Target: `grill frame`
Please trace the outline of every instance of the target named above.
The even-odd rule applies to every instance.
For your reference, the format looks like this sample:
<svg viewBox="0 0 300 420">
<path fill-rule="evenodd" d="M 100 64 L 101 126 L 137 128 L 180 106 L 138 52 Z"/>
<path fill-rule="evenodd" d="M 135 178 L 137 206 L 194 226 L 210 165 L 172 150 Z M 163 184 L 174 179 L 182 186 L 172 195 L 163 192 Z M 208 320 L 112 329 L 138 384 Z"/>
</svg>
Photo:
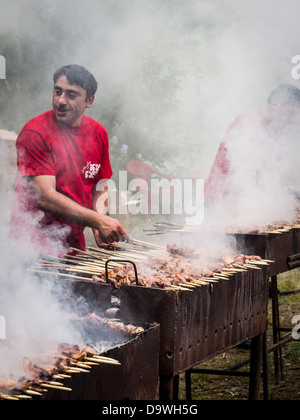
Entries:
<svg viewBox="0 0 300 420">
<path fill-rule="evenodd" d="M 282 233 L 246 234 L 234 233 L 226 234 L 229 236 L 235 238 L 238 251 L 245 254 L 257 255 L 265 259 L 274 261 L 270 266 L 270 277 L 289 271 L 291 268 L 289 265 L 289 258 L 300 253 L 300 229 L 293 228 L 289 231 Z M 299 265 L 294 266 L 293 268 L 300 267 L 300 262 Z"/>
<path fill-rule="evenodd" d="M 268 285 L 269 267 L 264 267 L 259 270 L 249 269 L 245 272 L 235 274 L 228 280 L 221 280 L 217 283 L 197 288 L 192 292 L 184 291 L 168 291 L 137 286 L 121 286 L 120 295 L 121 304 L 120 309 L 123 318 L 141 322 L 155 322 L 160 324 L 160 375 L 174 377 L 203 362 L 221 353 L 265 332 L 268 324 L 268 299 L 269 289 Z M 224 306 L 222 302 L 228 302 Z"/>
<path fill-rule="evenodd" d="M 139 323 L 137 326 L 142 326 L 145 330 L 144 332 L 118 346 L 113 347 L 100 355 L 118 360 L 122 364 L 117 366 L 106 364 L 91 367 L 90 373 L 84 373 L 72 374 L 71 377 L 64 380 L 64 386 L 72 389 L 72 392 L 61 391 L 57 389 L 50 389 L 40 397 L 34 397 L 35 400 L 65 400 L 69 401 L 84 400 L 112 401 L 125 400 L 158 400 L 159 396 L 159 368 L 158 361 L 160 330 L 160 326 L 154 323 L 150 324 Z"/>
</svg>

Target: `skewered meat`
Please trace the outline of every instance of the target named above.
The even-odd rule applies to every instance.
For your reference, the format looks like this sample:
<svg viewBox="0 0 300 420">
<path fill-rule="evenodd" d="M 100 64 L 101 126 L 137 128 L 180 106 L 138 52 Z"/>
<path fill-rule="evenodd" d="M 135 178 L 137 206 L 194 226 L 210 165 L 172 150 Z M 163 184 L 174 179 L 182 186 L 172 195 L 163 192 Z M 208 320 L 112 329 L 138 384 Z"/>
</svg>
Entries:
<svg viewBox="0 0 300 420">
<path fill-rule="evenodd" d="M 16 384 L 14 380 L 12 379 L 4 379 L 0 380 L 0 389 L 4 389 L 9 390 L 15 389 L 14 388 Z"/>
<path fill-rule="evenodd" d="M 142 264 L 137 263 L 138 277 L 138 283 L 140 286 L 157 288 L 167 288 L 171 286 L 178 286 L 193 282 L 194 279 L 213 278 L 216 274 L 221 273 L 224 268 L 230 268 L 234 269 L 236 264 L 242 266 L 246 264 L 261 260 L 260 256 L 237 254 L 228 254 L 218 259 L 215 263 L 203 264 L 191 260 L 177 254 L 159 258 L 149 257 L 147 261 Z M 108 271 L 109 278 L 113 278 L 118 279 L 119 284 L 136 285 L 135 273 L 131 265 L 127 265 L 121 268 L 113 268 Z"/>
<path fill-rule="evenodd" d="M 96 275 L 94 275 L 93 274 L 92 279 L 95 283 L 105 283 L 105 279 L 100 277 Z"/>
<path fill-rule="evenodd" d="M 122 334 L 123 335 L 135 336 L 140 333 L 144 331 L 145 330 L 141 327 L 137 327 L 131 324 L 126 325 L 122 322 L 118 321 L 113 321 L 109 319 L 100 317 L 94 313 L 90 313 L 87 318 L 90 320 L 91 319 L 95 320 L 106 327 L 117 332 Z"/>
<path fill-rule="evenodd" d="M 182 256 L 188 258 L 197 258 L 201 255 L 195 250 L 191 249 L 187 247 L 181 247 L 175 244 L 173 244 L 167 246 L 167 251 L 172 255 L 177 255 Z"/>
<path fill-rule="evenodd" d="M 25 357 L 23 361 L 26 378 L 8 378 L 0 379 L 0 390 L 9 395 L 15 393 L 25 392 L 25 394 L 36 395 L 42 395 L 40 394 L 46 390 L 43 389 L 45 386 L 55 388 L 56 382 L 52 380 L 53 375 L 67 372 L 75 366 L 85 366 L 86 357 L 89 359 L 98 354 L 89 346 L 81 348 L 77 345 L 72 345 L 67 343 L 63 343 L 58 346 L 57 354 L 42 355 L 36 358 L 37 360 L 30 360 L 29 358 Z M 62 383 L 58 383 L 58 389 L 71 390 L 68 388 L 62 387 Z M 109 359 L 109 363 L 120 364 L 112 359 L 111 359 Z M 101 363 L 106 362 L 103 357 Z M 3 394 L 0 393 L 0 399 Z M 97 357 L 94 362 L 97 362 Z"/>
<path fill-rule="evenodd" d="M 285 229 L 291 226 L 300 224 L 300 211 L 296 210 L 294 219 L 291 223 L 284 221 L 278 221 L 277 223 L 271 224 L 264 226 L 259 226 L 261 227 L 256 226 L 250 229 L 238 229 L 234 227 L 228 227 L 226 231 L 231 234 L 238 234 L 236 233 L 245 234 L 250 234 L 255 235 L 272 232 L 275 232 L 279 230 Z"/>
<path fill-rule="evenodd" d="M 119 365 L 121 364 L 116 360 L 102 356 L 98 354 L 100 352 L 89 346 L 81 347 L 77 344 L 61 343 L 53 352 L 49 351 L 49 353 L 36 355 L 33 360 L 25 356 L 23 360 L 24 377 L 18 378 L 0 378 L 0 400 L 7 396 L 17 394 L 25 399 L 25 395 L 41 395 L 48 388 L 57 388 L 61 390 L 71 391 L 70 388 L 63 387 L 61 382 L 56 382 L 56 378 L 63 379 L 66 373 L 81 372 L 88 372 L 91 368 L 91 364 L 105 363 Z M 145 331 L 142 327 L 131 324 L 124 324 L 123 322 L 101 317 L 95 313 L 91 313 L 86 316 L 79 316 L 74 313 L 69 316 L 75 322 L 81 322 L 86 326 L 90 326 L 99 338 L 99 330 L 106 329 L 110 331 L 110 339 L 112 339 L 111 331 L 115 333 L 120 336 L 133 337 Z M 100 328 L 95 330 L 95 326 Z"/>
<path fill-rule="evenodd" d="M 116 279 L 117 275 L 110 277 L 108 281 L 115 289 L 119 288 L 119 284 L 118 280 L 119 280 L 123 277 L 119 276 L 118 277 L 120 278 Z M 106 279 L 104 277 L 100 277 L 96 275 L 94 275 L 93 274 L 92 279 L 95 283 L 106 283 Z"/>
</svg>

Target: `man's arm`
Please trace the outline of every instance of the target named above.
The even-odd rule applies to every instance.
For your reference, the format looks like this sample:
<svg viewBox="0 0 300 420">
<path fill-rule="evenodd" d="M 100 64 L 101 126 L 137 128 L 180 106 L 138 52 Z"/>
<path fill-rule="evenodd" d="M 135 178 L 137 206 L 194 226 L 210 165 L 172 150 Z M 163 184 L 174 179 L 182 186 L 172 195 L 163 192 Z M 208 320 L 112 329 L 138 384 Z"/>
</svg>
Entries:
<svg viewBox="0 0 300 420">
<path fill-rule="evenodd" d="M 97 230 L 102 241 L 107 243 L 118 242 L 123 237 L 127 236 L 126 232 L 118 221 L 108 216 L 82 206 L 71 199 L 60 193 L 56 189 L 56 181 L 55 176 L 47 175 L 37 175 L 39 176 L 30 177 L 30 183 L 37 199 L 39 205 L 46 210 L 67 221 L 81 225 L 90 227 Z"/>
<path fill-rule="evenodd" d="M 94 184 L 93 190 L 92 195 L 93 193 L 92 206 L 92 210 L 103 215 L 109 216 L 109 199 L 107 182 L 105 181 L 98 181 L 100 182 Z M 96 229 L 92 229 L 94 236 L 95 241 L 99 247 L 103 246 L 103 241 L 99 232 L 100 231 Z"/>
</svg>

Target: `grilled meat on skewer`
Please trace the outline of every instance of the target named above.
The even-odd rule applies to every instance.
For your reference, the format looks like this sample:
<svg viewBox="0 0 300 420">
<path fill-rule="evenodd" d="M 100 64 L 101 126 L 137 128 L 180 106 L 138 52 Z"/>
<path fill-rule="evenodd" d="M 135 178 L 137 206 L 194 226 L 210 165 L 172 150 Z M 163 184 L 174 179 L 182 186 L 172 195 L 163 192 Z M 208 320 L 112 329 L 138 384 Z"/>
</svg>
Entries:
<svg viewBox="0 0 300 420">
<path fill-rule="evenodd" d="M 175 244 L 173 244 L 167 246 L 167 251 L 172 255 L 177 255 L 182 256 L 188 258 L 199 258 L 200 254 L 195 250 L 191 249 L 187 247 L 180 247 Z"/>
</svg>

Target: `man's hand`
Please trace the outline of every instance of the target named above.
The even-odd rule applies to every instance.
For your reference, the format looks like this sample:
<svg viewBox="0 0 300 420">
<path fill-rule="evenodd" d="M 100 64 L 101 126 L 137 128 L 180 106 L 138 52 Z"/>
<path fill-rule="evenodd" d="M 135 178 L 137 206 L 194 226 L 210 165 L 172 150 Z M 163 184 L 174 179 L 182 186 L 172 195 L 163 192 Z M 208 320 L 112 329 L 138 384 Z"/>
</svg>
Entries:
<svg viewBox="0 0 300 420">
<path fill-rule="evenodd" d="M 100 246 L 104 243 L 111 243 L 120 241 L 123 238 L 129 238 L 126 232 L 120 223 L 116 220 L 108 216 L 104 215 L 99 215 L 99 226 L 97 229 L 93 229 L 95 240 L 98 246 Z"/>
<path fill-rule="evenodd" d="M 123 237 L 128 238 L 128 236 L 121 224 L 116 220 L 110 217 L 109 216 L 109 196 L 108 192 L 107 181 L 103 180 L 95 184 L 93 188 L 93 193 L 92 208 L 99 216 L 99 227 L 93 229 L 94 237 L 96 242 L 99 247 L 103 246 L 103 244 L 112 244 L 113 242 L 117 242 L 123 238 Z"/>
</svg>

